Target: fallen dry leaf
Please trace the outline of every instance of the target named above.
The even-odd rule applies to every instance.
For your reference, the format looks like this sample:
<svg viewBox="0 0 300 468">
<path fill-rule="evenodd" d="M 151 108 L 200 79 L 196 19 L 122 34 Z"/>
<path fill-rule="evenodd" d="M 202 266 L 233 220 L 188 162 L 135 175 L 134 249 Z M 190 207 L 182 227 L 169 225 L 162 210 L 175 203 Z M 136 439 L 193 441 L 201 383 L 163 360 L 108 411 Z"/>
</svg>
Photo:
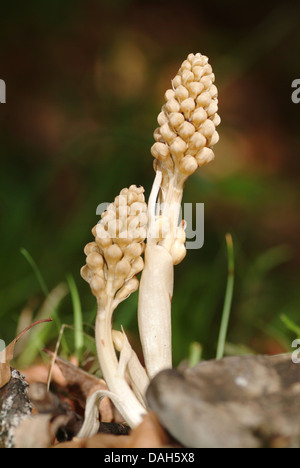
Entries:
<svg viewBox="0 0 300 468">
<path fill-rule="evenodd" d="M 51 351 L 44 349 L 44 350 L 48 355 L 52 359 L 55 355 L 55 363 L 59 368 L 66 381 L 66 385 L 69 391 L 84 408 L 85 406 L 86 400 L 88 397 L 92 388 L 99 385 L 103 385 L 102 389 L 107 389 L 106 385 L 104 381 L 85 371 L 70 362 L 63 359 L 56 355 Z"/>
<path fill-rule="evenodd" d="M 23 334 L 36 325 L 43 323 L 50 322 L 53 320 L 49 318 L 47 319 L 40 320 L 32 324 L 26 328 L 0 353 L 0 388 L 1 388 L 8 383 L 11 377 L 10 362 L 13 358 L 15 345 L 18 340 L 23 336 Z"/>
</svg>

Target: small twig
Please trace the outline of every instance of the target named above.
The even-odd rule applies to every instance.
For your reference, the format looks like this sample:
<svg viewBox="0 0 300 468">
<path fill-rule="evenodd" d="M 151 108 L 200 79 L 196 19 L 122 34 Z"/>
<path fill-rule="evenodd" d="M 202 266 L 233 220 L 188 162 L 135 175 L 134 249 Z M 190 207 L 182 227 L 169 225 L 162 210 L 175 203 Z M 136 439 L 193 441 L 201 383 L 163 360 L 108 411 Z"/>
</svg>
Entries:
<svg viewBox="0 0 300 468">
<path fill-rule="evenodd" d="M 58 351 L 61 341 L 65 327 L 69 326 L 67 324 L 63 324 L 61 327 L 61 329 L 57 340 L 55 349 L 53 355 L 51 359 L 51 362 L 48 374 L 47 383 L 47 391 L 49 392 L 52 375 L 55 362 L 58 352 Z"/>
</svg>

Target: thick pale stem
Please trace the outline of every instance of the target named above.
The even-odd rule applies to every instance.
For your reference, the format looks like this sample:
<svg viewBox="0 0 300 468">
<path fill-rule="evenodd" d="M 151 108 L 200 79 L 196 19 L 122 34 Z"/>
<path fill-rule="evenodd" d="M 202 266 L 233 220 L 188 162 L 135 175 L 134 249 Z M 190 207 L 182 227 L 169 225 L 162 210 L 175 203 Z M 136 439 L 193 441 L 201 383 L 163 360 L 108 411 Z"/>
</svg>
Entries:
<svg viewBox="0 0 300 468">
<path fill-rule="evenodd" d="M 120 373 L 118 362 L 113 343 L 111 326 L 112 312 L 109 307 L 106 309 L 100 309 L 97 314 L 95 330 L 96 332 L 96 343 L 99 362 L 104 378 L 109 389 L 117 397 L 114 402 L 118 410 L 129 425 L 133 428 L 140 424 L 144 415 L 146 414 L 146 410 L 137 399 L 127 382 L 124 373 Z"/>
<path fill-rule="evenodd" d="M 183 192 L 184 179 L 176 172 L 170 179 L 167 192 L 166 198 L 163 205 L 163 209 L 162 214 L 163 218 L 169 220 L 169 231 L 168 235 L 164 238 L 161 244 L 169 251 L 176 237 L 176 232 L 179 222 Z"/>
<path fill-rule="evenodd" d="M 161 370 L 172 367 L 171 325 L 171 304 L 173 293 L 173 288 L 174 278 L 172 257 L 164 247 L 150 244 L 146 246 L 145 255 L 145 266 L 141 277 L 139 297 L 138 312 L 139 331 L 144 355 L 146 370 L 151 379 Z"/>
</svg>

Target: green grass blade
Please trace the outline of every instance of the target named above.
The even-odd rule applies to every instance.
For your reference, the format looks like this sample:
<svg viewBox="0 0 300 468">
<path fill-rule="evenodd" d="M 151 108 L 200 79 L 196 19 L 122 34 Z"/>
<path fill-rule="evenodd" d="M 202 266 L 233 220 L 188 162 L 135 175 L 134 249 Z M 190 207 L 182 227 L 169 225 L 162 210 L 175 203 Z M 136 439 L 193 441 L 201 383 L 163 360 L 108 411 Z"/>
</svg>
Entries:
<svg viewBox="0 0 300 468">
<path fill-rule="evenodd" d="M 234 250 L 232 238 L 231 234 L 226 234 L 226 240 L 228 260 L 228 273 L 226 291 L 223 309 L 220 329 L 217 347 L 217 352 L 216 359 L 222 359 L 224 355 L 224 352 L 229 321 L 231 309 L 232 301 L 234 286 Z"/>
<path fill-rule="evenodd" d="M 80 362 L 81 359 L 84 345 L 83 321 L 82 314 L 82 309 L 79 295 L 77 287 L 74 279 L 72 275 L 67 275 L 67 280 L 71 296 L 73 307 L 74 331 L 74 338 L 75 352 Z"/>
<path fill-rule="evenodd" d="M 31 255 L 25 248 L 21 248 L 20 251 L 31 267 L 35 275 L 43 293 L 46 297 L 49 295 L 49 291 L 47 287 L 44 279 L 39 268 Z"/>
<path fill-rule="evenodd" d="M 298 337 L 300 337 L 300 326 L 299 326 L 287 316 L 284 314 L 283 313 L 280 317 L 281 320 L 289 331 L 293 332 Z"/>
<path fill-rule="evenodd" d="M 196 342 L 192 342 L 190 345 L 189 351 L 189 355 L 188 362 L 189 367 L 193 367 L 201 361 L 203 348 L 202 347 L 200 343 Z"/>
</svg>

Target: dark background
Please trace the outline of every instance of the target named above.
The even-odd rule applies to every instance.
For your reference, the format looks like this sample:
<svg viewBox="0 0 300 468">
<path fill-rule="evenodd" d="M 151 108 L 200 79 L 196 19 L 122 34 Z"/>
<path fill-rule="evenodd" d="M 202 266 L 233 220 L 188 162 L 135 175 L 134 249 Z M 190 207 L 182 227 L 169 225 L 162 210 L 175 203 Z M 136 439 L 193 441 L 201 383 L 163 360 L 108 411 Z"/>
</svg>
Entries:
<svg viewBox="0 0 300 468">
<path fill-rule="evenodd" d="M 0 76 L 7 84 L 7 104 L 0 104 L 0 207 L 1 225 L 0 338 L 8 341 L 14 337 L 21 317 L 37 318 L 45 298 L 36 274 L 19 250 L 24 247 L 34 259 L 49 291 L 64 283 L 68 273 L 73 276 L 80 294 L 84 322 L 93 323 L 94 299 L 78 273 L 85 260 L 82 247 L 92 239 L 90 229 L 97 223 L 96 208 L 99 203 L 112 200 L 123 187 L 135 184 L 144 186 L 148 197 L 154 174 L 150 152 L 157 115 L 163 102 L 163 95 L 182 62 L 190 52 L 200 52 L 208 56 L 213 67 L 219 92 L 220 141 L 215 147 L 216 160 L 191 177 L 186 187 L 184 202 L 205 202 L 205 246 L 200 250 L 189 251 L 186 259 L 176 269 L 176 285 L 173 303 L 174 355 L 176 363 L 188 356 L 190 342 L 197 341 L 203 345 L 205 357 L 214 357 L 226 288 L 227 268 L 225 233 L 230 232 L 234 240 L 236 268 L 234 298 L 228 338 L 228 352 L 247 352 L 273 353 L 290 350 L 291 342 L 295 335 L 283 324 L 282 313 L 300 325 L 299 308 L 299 127 L 300 105 L 291 103 L 292 81 L 300 76 L 300 7 L 298 2 L 252 2 L 161 1 L 31 0 L 27 2 L 3 2 L 0 6 Z M 117 325 L 123 323 L 135 343 L 137 293 L 116 311 Z M 62 293 L 63 298 L 56 301 L 56 314 L 61 323 L 73 324 L 73 308 L 70 295 Z M 58 331 L 51 324 L 43 344 L 54 345 Z"/>
</svg>

